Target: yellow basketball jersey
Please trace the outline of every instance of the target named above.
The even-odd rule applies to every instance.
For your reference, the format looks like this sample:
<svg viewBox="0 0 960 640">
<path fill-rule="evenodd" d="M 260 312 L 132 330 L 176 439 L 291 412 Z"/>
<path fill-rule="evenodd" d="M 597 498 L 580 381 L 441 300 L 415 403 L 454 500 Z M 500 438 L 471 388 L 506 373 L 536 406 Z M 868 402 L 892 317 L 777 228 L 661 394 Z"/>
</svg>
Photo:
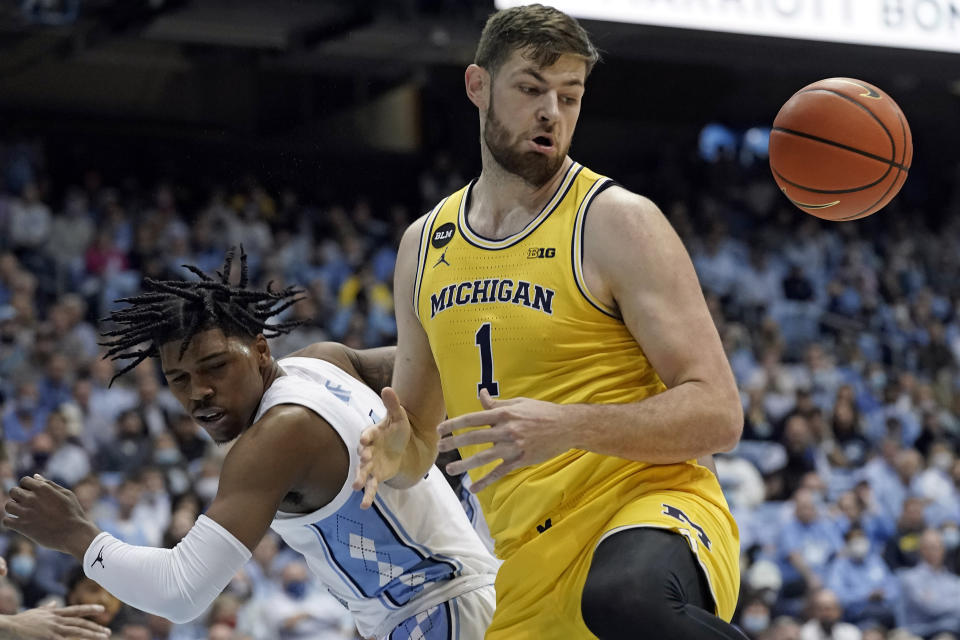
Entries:
<svg viewBox="0 0 960 640">
<path fill-rule="evenodd" d="M 502 399 L 528 397 L 562 404 L 635 402 L 666 389 L 617 312 L 593 296 L 584 284 L 582 266 L 584 225 L 592 200 L 613 182 L 574 162 L 548 204 L 521 232 L 501 240 L 490 240 L 472 230 L 466 218 L 473 182 L 440 202 L 427 218 L 421 237 L 414 305 L 440 372 L 447 413 L 450 418 L 482 409 L 478 397 L 481 388 Z M 690 491 L 726 507 L 713 474 L 696 464 L 650 465 L 579 450 L 571 450 L 548 461 L 514 471 L 478 495 L 500 558 L 508 558 L 513 550 L 573 510 L 589 502 L 639 484 Z M 486 474 L 499 462 L 471 471 L 473 479 Z M 485 447 L 473 446 L 460 449 L 465 458 Z"/>
</svg>

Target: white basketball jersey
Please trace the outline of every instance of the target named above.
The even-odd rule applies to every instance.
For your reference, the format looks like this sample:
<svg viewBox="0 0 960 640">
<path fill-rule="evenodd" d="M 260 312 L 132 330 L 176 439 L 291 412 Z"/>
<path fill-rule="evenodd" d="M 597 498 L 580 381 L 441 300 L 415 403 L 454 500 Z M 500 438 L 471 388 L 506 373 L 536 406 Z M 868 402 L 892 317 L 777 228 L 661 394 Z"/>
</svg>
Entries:
<svg viewBox="0 0 960 640">
<path fill-rule="evenodd" d="M 277 513 L 271 526 L 291 548 L 303 554 L 310 568 L 328 588 L 354 615 L 359 632 L 365 637 L 385 637 L 404 619 L 444 601 L 493 583 L 498 565 L 477 536 L 452 489 L 435 466 L 413 488 L 398 490 L 381 483 L 374 503 L 367 511 L 359 508 L 364 493 L 350 488 L 358 465 L 358 446 L 362 430 L 378 421 L 387 413 L 378 394 L 328 361 L 313 358 L 293 357 L 278 361 L 287 375 L 277 378 L 263 396 L 255 421 L 276 404 L 295 404 L 309 408 L 326 420 L 342 439 L 349 453 L 349 469 L 339 492 L 329 504 L 310 514 Z"/>
</svg>

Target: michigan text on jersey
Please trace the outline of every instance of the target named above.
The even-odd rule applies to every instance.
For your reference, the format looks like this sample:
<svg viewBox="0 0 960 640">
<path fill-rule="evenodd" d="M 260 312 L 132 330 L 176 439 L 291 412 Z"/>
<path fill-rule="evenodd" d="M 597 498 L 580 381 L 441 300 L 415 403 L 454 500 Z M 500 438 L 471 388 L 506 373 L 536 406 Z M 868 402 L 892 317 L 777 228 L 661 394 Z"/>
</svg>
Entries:
<svg viewBox="0 0 960 640">
<path fill-rule="evenodd" d="M 450 307 L 484 303 L 507 303 L 526 307 L 552 315 L 552 304 L 555 291 L 537 284 L 521 280 L 515 282 L 511 279 L 492 279 L 468 281 L 451 284 L 431 295 L 431 318 Z"/>
</svg>

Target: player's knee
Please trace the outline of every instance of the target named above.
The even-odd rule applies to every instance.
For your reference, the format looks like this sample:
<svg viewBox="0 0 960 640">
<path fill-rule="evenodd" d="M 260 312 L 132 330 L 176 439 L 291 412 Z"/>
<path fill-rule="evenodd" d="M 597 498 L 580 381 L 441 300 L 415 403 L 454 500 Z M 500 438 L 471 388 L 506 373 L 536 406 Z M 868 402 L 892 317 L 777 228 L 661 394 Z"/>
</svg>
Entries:
<svg viewBox="0 0 960 640">
<path fill-rule="evenodd" d="M 638 587 L 637 580 L 618 576 L 614 577 L 606 576 L 606 579 L 588 576 L 581 598 L 581 612 L 585 623 L 590 631 L 602 639 L 623 637 L 623 629 L 660 628 L 652 625 L 662 625 L 668 622 L 667 618 L 673 614 L 672 608 L 662 593 L 652 593 Z"/>
</svg>

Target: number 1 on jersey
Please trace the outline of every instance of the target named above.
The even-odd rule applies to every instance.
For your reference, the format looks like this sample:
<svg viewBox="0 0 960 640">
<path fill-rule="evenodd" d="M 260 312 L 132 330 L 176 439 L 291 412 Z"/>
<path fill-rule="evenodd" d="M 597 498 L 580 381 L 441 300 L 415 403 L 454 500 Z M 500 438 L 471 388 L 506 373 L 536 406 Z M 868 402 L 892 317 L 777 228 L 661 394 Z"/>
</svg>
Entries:
<svg viewBox="0 0 960 640">
<path fill-rule="evenodd" d="M 491 341 L 491 323 L 484 323 L 476 333 L 475 342 L 479 349 L 481 362 L 481 382 L 477 384 L 477 389 L 478 397 L 481 390 L 486 389 L 491 396 L 495 397 L 499 396 L 499 383 L 493 380 L 493 361 Z"/>
</svg>

